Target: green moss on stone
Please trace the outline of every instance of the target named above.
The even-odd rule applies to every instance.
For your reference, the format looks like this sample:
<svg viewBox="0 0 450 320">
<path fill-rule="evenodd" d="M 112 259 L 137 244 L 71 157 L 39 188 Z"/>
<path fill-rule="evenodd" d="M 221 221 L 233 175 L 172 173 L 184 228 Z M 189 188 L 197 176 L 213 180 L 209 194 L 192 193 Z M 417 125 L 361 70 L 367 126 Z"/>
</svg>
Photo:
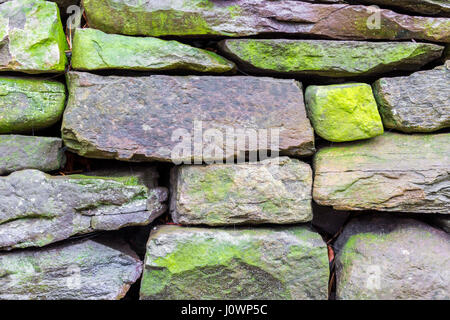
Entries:
<svg viewBox="0 0 450 320">
<path fill-rule="evenodd" d="M 370 86 L 366 84 L 345 84 L 343 85 L 317 86 L 309 86 L 306 90 L 305 97 L 308 115 L 317 134 L 328 141 L 337 142 L 351 141 L 369 138 L 382 135 L 384 131 L 380 116 L 378 112 L 377 105 Z"/>
<path fill-rule="evenodd" d="M 65 88 L 64 84 L 58 82 L 38 79 L 26 79 L 7 77 L 2 77 L 0 81 L 0 133 L 27 132 L 48 127 L 59 121 L 64 110 L 65 102 Z"/>
<path fill-rule="evenodd" d="M 77 29 L 74 36 L 72 58 L 72 68 L 79 70 L 123 69 L 142 70 L 172 70 L 176 69 L 189 70 L 201 72 L 216 72 L 218 73 L 232 71 L 235 67 L 233 63 L 218 55 L 209 51 L 189 46 L 176 41 L 168 41 L 150 37 L 146 38 L 133 37 L 111 34 L 107 34 L 95 29 Z"/>
</svg>

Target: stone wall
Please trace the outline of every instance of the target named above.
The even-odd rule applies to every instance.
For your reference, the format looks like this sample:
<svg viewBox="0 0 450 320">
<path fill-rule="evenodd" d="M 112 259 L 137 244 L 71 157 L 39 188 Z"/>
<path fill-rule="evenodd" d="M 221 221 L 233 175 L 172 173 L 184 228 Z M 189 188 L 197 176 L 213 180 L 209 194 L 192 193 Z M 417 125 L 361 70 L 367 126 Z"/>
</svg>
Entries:
<svg viewBox="0 0 450 320">
<path fill-rule="evenodd" d="M 84 0 L 80 1 L 0 0 L 0 299 L 385 299 L 450 299 L 450 131 L 450 3 L 446 1 L 416 0 L 146 0 Z"/>
</svg>

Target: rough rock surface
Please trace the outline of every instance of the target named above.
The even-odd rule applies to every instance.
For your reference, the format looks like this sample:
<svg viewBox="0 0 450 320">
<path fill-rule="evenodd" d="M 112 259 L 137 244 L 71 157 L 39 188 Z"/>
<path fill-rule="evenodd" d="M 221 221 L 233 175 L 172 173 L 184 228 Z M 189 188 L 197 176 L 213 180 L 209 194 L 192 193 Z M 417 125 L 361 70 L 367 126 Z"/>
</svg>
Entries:
<svg viewBox="0 0 450 320">
<path fill-rule="evenodd" d="M 230 39 L 219 42 L 221 50 L 234 61 L 238 63 L 240 69 L 249 72 L 286 74 L 295 76 L 314 75 L 329 77 L 344 77 L 373 75 L 396 70 L 416 70 L 427 63 L 440 57 L 443 50 L 442 46 L 431 44 L 408 42 L 375 42 L 353 41 L 311 40 L 263 39 Z"/>
<path fill-rule="evenodd" d="M 87 73 L 73 72 L 68 74 L 69 90 L 69 98 L 63 121 L 62 133 L 65 144 L 71 150 L 83 156 L 97 158 L 111 158 L 130 161 L 147 161 L 151 160 L 168 161 L 191 161 L 194 156 L 208 160 L 220 160 L 237 156 L 244 151 L 255 151 L 263 149 L 278 150 L 285 155 L 311 155 L 314 151 L 314 142 L 313 131 L 305 111 L 301 84 L 294 80 L 248 77 L 178 76 L 157 75 L 135 78 L 111 76 L 100 76 Z M 245 143 L 245 138 L 255 134 L 256 138 L 251 140 L 256 143 Z M 199 145 L 204 152 L 203 158 L 195 145 Z"/>
<path fill-rule="evenodd" d="M 196 225 L 200 224 L 213 225 L 258 224 L 264 223 L 285 224 L 312 221 L 311 197 L 312 179 L 312 171 L 309 165 L 298 160 L 282 157 L 252 163 L 230 164 L 218 164 L 202 166 L 195 165 L 174 167 L 171 179 L 171 212 L 174 223 L 190 225 Z"/>
<path fill-rule="evenodd" d="M 373 86 L 375 95 L 383 121 L 384 126 L 405 132 L 430 132 L 445 128 L 450 127 L 450 63 L 431 70 L 416 72 L 409 76 L 404 77 L 382 78 L 375 82 Z"/>
<path fill-rule="evenodd" d="M 27 79 L 7 77 L 0 77 L 0 134 L 20 132 L 30 132 L 33 130 L 45 128 L 55 124 L 61 117 L 64 110 L 65 100 L 66 97 L 64 84 L 53 81 L 37 79 Z"/>
<path fill-rule="evenodd" d="M 85 240 L 69 241 L 43 248 L 20 250 L 0 253 L 0 300 L 115 300 L 123 298 L 131 285 L 139 278 L 142 272 L 142 263 L 136 255 L 123 240 L 117 238 L 113 239 L 101 237 L 94 240 Z"/>
<path fill-rule="evenodd" d="M 77 175 L 52 177 L 36 170 L 25 170 L 12 173 L 6 177 L 0 177 L 0 249 L 21 248 L 35 246 L 42 246 L 65 239 L 73 235 L 89 233 L 98 230 L 116 230 L 122 227 L 133 225 L 146 225 L 163 213 L 163 208 L 159 204 L 167 199 L 157 197 L 161 194 L 159 188 L 149 190 L 133 176 L 117 178 L 109 177 L 92 177 Z"/>
<path fill-rule="evenodd" d="M 19 1 L 10 1 L 0 4 L 0 71 L 19 71 L 28 73 L 57 72 L 64 72 L 67 61 L 65 53 L 68 47 L 64 32 L 59 15 L 59 11 L 57 5 L 51 2 L 38 0 L 21 0 Z"/>
<path fill-rule="evenodd" d="M 150 37 L 146 38 L 107 34 L 95 29 L 77 29 L 74 36 L 72 57 L 71 64 L 74 69 L 81 70 L 122 69 L 147 71 L 172 70 L 187 70 L 201 72 L 220 73 L 233 71 L 235 67 L 233 63 L 210 51 L 200 49 L 174 41 L 168 41 Z"/>
<path fill-rule="evenodd" d="M 65 156 L 62 147 L 62 141 L 60 138 L 13 135 L 12 135 L 0 135 L 0 175 L 6 174 L 24 169 L 36 169 L 47 172 L 60 169 L 65 164 Z"/>
<path fill-rule="evenodd" d="M 374 210 L 400 212 L 435 213 L 450 214 L 450 180 L 449 176 L 450 166 L 450 134 L 446 133 L 430 135 L 409 135 L 393 133 L 385 133 L 384 135 L 368 140 L 329 147 L 319 150 L 314 159 L 315 174 L 313 192 L 313 199 L 320 205 L 332 206 L 338 210 Z"/>
<path fill-rule="evenodd" d="M 378 111 L 377 104 L 370 85 L 362 83 L 350 83 L 346 84 L 319 86 L 308 86 L 306 90 L 305 97 L 308 115 L 316 133 L 321 137 L 332 142 L 338 142 L 351 141 L 370 138 L 381 135 L 384 131 L 382 122 Z"/>
<path fill-rule="evenodd" d="M 425 40 L 437 42 L 450 42 L 450 19 L 442 18 L 410 16 L 383 9 L 376 13 L 370 6 L 339 4 L 320 4 L 297 1 L 249 0 L 214 1 L 202 0 L 150 0 L 140 3 L 123 0 L 83 0 L 89 24 L 93 28 L 99 29 L 106 32 L 133 35 L 164 36 L 225 36 L 238 37 L 262 34 L 293 34 L 297 36 L 305 35 L 336 39 L 359 40 L 370 39 L 391 40 L 408 39 Z M 376 14 L 380 14 L 380 23 L 377 24 Z"/>
<path fill-rule="evenodd" d="M 364 216 L 352 219 L 347 225 L 335 244 L 336 252 L 336 280 L 336 299 L 379 299 L 383 300 L 412 299 L 430 300 L 435 299 L 450 299 L 450 236 L 444 232 L 417 220 L 381 215 L 383 216 Z"/>
<path fill-rule="evenodd" d="M 443 16 L 450 17 L 450 2 L 447 0 L 350 0 L 347 2 L 353 2 L 363 4 L 384 6 L 393 7 L 411 12 L 420 14 L 433 15 Z"/>
<path fill-rule="evenodd" d="M 148 243 L 140 294 L 141 299 L 237 299 L 242 300 L 265 299 L 290 299 L 294 300 L 305 299 L 327 299 L 327 285 L 329 272 L 328 263 L 327 248 L 320 235 L 304 226 L 266 229 L 216 229 L 190 228 L 174 226 L 161 226 L 151 233 Z"/>
</svg>

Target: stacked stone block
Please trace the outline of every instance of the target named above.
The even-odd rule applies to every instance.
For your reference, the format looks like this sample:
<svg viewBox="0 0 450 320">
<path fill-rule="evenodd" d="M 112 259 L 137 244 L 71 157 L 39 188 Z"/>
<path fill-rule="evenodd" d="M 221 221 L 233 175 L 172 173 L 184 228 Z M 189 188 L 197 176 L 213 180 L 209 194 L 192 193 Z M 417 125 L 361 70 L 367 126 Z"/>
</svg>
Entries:
<svg viewBox="0 0 450 320">
<path fill-rule="evenodd" d="M 81 0 L 86 20 L 76 29 L 65 28 L 66 9 L 79 1 L 0 0 L 0 299 L 122 299 L 134 283 L 140 283 L 140 299 L 450 299 L 450 254 L 448 229 L 450 204 L 450 134 L 450 76 L 448 54 L 450 39 L 450 6 L 444 2 L 424 0 L 297 1 L 241 0 L 151 0 L 144 3 L 121 0 Z M 124 239 L 123 228 L 148 239 L 144 256 L 138 256 Z M 73 173 L 70 167 L 75 156 L 87 163 L 108 164 L 108 168 Z M 350 217 L 344 226 L 320 226 L 322 213 Z"/>
</svg>

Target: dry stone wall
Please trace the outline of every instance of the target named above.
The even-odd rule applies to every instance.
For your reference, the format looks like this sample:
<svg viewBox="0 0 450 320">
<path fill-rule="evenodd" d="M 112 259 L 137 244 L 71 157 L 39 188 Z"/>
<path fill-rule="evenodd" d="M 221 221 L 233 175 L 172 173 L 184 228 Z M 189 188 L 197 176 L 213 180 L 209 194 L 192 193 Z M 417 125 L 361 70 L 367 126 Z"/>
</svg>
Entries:
<svg viewBox="0 0 450 320">
<path fill-rule="evenodd" d="M 130 299 L 139 295 L 139 299 L 450 299 L 450 132 L 450 4 L 446 1 L 418 0 L 151 0 L 145 1 L 107 0 L 55 1 L 31 0 L 0 0 L 0 299 Z"/>
</svg>

